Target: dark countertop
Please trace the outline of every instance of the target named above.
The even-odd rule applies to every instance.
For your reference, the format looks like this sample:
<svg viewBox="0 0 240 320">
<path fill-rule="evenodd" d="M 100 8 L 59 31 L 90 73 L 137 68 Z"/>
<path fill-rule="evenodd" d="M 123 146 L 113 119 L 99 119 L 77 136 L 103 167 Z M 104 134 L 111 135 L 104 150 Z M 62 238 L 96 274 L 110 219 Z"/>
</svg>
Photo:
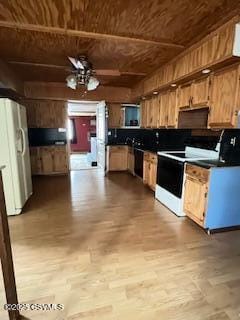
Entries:
<svg viewBox="0 0 240 320">
<path fill-rule="evenodd" d="M 236 163 L 223 162 L 219 160 L 197 160 L 195 161 L 187 161 L 187 163 L 199 166 L 207 169 L 214 168 L 232 167 L 240 166 L 240 163 L 234 164 Z"/>
<path fill-rule="evenodd" d="M 150 152 L 156 154 L 157 154 L 158 151 L 154 150 L 150 150 L 145 148 L 142 146 L 133 146 L 129 144 L 125 143 L 109 143 L 105 145 L 108 146 L 128 146 L 133 148 L 137 150 L 139 150 L 145 152 Z"/>
</svg>

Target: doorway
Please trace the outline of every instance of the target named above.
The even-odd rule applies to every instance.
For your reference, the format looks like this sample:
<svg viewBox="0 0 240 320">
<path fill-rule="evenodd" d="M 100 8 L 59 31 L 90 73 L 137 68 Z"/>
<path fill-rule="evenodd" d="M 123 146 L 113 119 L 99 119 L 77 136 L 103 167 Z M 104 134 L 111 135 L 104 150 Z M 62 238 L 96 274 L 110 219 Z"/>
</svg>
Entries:
<svg viewBox="0 0 240 320">
<path fill-rule="evenodd" d="M 105 115 L 102 120 L 102 114 L 99 113 L 99 108 L 105 107 L 105 103 L 96 101 L 80 101 L 78 102 L 68 102 L 68 135 L 69 157 L 69 167 L 71 171 L 82 170 L 89 170 L 102 168 L 102 159 L 98 159 L 99 157 L 99 138 L 103 144 L 104 142 L 104 150 L 105 148 L 105 138 L 102 142 L 102 137 L 105 137 Z M 101 118 L 100 122 L 103 122 L 99 128 L 99 118 Z"/>
</svg>

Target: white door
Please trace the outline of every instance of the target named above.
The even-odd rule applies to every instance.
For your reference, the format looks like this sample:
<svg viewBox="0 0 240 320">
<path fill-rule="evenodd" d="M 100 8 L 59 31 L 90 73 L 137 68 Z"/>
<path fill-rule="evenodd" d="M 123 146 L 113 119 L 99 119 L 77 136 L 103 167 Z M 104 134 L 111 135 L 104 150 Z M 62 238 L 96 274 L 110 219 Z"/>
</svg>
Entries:
<svg viewBox="0 0 240 320">
<path fill-rule="evenodd" d="M 22 159 L 22 164 L 24 172 L 24 177 L 25 193 L 26 201 L 32 193 L 32 187 L 31 168 L 30 159 L 29 146 L 28 135 L 27 120 L 26 111 L 25 107 L 20 105 L 19 108 L 19 119 L 20 129 L 22 137 L 21 136 L 22 142 L 22 151 L 21 155 Z"/>
<path fill-rule="evenodd" d="M 97 118 L 96 116 L 97 122 L 97 158 L 98 166 L 103 169 L 105 170 L 106 165 L 105 164 L 105 146 L 106 128 L 107 130 L 106 123 L 106 105 L 104 101 L 101 101 L 97 106 Z"/>
<path fill-rule="evenodd" d="M 6 107 L 6 116 L 7 123 L 8 139 L 10 158 L 10 166 L 13 184 L 13 188 L 15 204 L 15 209 L 21 209 L 26 201 L 25 191 L 24 176 L 24 170 L 22 161 L 23 143 L 22 133 L 20 128 L 19 119 L 19 111 L 20 107 L 17 103 L 13 101 L 7 100 L 5 107 Z"/>
</svg>

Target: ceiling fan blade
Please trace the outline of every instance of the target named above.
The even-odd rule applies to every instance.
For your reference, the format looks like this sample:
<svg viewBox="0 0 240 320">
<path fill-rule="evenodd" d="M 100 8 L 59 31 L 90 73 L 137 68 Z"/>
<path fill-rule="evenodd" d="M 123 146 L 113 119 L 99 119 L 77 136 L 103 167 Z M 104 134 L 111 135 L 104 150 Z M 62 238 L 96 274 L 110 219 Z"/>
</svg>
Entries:
<svg viewBox="0 0 240 320">
<path fill-rule="evenodd" d="M 76 59 L 72 57 L 67 56 L 69 57 L 68 58 L 69 60 L 76 69 L 84 69 L 84 67 L 80 60 Z"/>
<path fill-rule="evenodd" d="M 112 69 L 114 70 L 106 69 L 97 69 L 93 71 L 95 72 L 95 74 L 99 76 L 120 76 L 121 74 L 121 72 L 119 70 L 115 69 L 116 70 Z"/>
<path fill-rule="evenodd" d="M 138 76 L 146 76 L 146 73 L 140 72 L 133 72 L 129 71 L 131 72 L 126 71 L 124 72 L 125 71 L 121 72 L 121 75 L 130 75 L 131 77 L 131 75 L 135 76 L 133 75 Z"/>
</svg>

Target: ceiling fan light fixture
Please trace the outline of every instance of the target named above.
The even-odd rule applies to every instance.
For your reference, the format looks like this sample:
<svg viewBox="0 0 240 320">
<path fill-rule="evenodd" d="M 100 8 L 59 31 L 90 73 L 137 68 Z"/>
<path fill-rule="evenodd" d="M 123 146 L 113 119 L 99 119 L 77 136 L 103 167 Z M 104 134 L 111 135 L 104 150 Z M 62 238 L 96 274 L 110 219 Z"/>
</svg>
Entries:
<svg viewBox="0 0 240 320">
<path fill-rule="evenodd" d="M 70 88 L 75 90 L 77 86 L 77 80 L 75 75 L 73 74 L 70 75 L 66 78 L 67 86 Z"/>
<path fill-rule="evenodd" d="M 87 86 L 88 91 L 90 91 L 94 90 L 98 87 L 99 83 L 98 79 L 94 78 L 96 77 L 91 76 L 89 79 Z"/>
</svg>

